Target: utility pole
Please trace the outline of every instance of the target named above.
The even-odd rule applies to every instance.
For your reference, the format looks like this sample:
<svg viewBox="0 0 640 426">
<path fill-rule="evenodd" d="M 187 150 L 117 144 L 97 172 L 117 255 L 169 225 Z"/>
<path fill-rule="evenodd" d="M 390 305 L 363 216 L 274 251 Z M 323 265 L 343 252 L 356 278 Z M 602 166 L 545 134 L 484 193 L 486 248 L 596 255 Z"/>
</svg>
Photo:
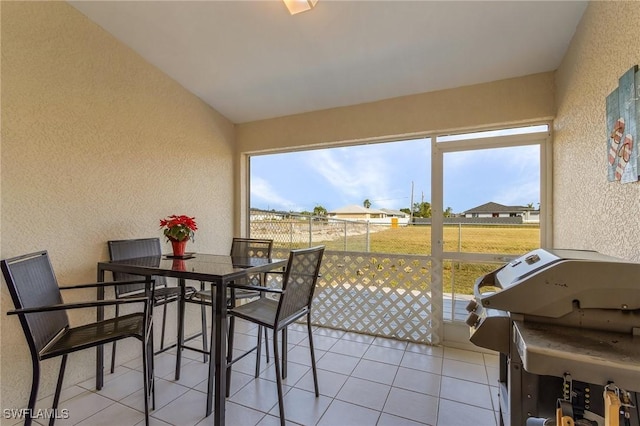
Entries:
<svg viewBox="0 0 640 426">
<path fill-rule="evenodd" d="M 410 219 L 409 223 L 412 224 L 413 224 L 413 203 L 414 187 L 414 183 L 412 180 L 411 184 L 411 188 L 410 207 Z"/>
</svg>

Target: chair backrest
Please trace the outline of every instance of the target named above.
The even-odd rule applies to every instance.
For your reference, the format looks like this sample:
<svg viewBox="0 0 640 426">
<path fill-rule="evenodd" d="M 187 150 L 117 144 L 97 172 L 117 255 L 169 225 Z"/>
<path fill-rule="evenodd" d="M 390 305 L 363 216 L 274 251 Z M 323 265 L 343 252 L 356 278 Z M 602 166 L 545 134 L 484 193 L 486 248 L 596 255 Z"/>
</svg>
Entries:
<svg viewBox="0 0 640 426">
<path fill-rule="evenodd" d="M 162 254 L 161 244 L 159 238 L 146 238 L 144 239 L 112 240 L 108 242 L 109 254 L 111 260 L 123 260 L 143 257 L 158 256 Z M 130 284 L 115 287 L 116 296 L 137 292 L 143 292 L 145 288 L 145 284 Z M 117 272 L 113 272 L 113 277 L 115 281 L 139 280 L 143 277 L 135 275 Z M 165 277 L 154 277 L 156 287 L 165 286 L 167 282 Z"/>
<path fill-rule="evenodd" d="M 0 261 L 2 271 L 16 309 L 39 307 L 59 304 L 63 303 L 60 291 L 47 251 L 41 251 Z M 20 314 L 19 318 L 32 354 L 35 358 L 45 345 L 62 330 L 69 326 L 68 316 L 65 310 L 26 314 Z"/>
<path fill-rule="evenodd" d="M 324 246 L 319 246 L 306 249 L 291 250 L 283 281 L 282 293 L 280 296 L 277 314 L 276 315 L 276 325 L 285 325 L 303 315 L 310 309 L 324 251 Z"/>
<path fill-rule="evenodd" d="M 233 237 L 231 251 L 230 255 L 234 257 L 254 257 L 271 259 L 272 255 L 273 241 L 272 239 L 258 239 Z M 262 285 L 262 278 L 261 274 L 255 274 L 243 279 L 236 280 L 236 284 L 241 284 Z"/>
<path fill-rule="evenodd" d="M 238 257 L 250 257 L 267 258 L 271 259 L 273 244 L 273 239 L 260 239 L 242 238 L 234 237 L 232 243 L 230 255 Z"/>
</svg>

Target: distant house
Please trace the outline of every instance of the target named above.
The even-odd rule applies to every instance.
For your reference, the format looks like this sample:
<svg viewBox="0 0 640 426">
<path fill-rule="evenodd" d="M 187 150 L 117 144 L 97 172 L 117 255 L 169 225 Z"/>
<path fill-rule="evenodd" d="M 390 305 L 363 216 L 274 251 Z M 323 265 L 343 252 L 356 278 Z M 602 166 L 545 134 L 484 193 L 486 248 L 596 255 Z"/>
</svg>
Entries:
<svg viewBox="0 0 640 426">
<path fill-rule="evenodd" d="M 494 218 L 517 217 L 522 217 L 523 222 L 539 222 L 539 216 L 540 212 L 532 207 L 522 206 L 507 206 L 493 202 L 488 202 L 488 203 L 478 206 L 463 212 L 461 217 L 470 218 Z"/>
<path fill-rule="evenodd" d="M 409 215 L 408 214 L 399 210 L 387 209 L 379 209 L 382 211 L 386 213 L 388 218 L 389 217 L 405 218 Z"/>
<path fill-rule="evenodd" d="M 385 209 L 378 209 L 368 208 L 358 205 L 349 205 L 328 212 L 327 215 L 330 218 L 361 221 L 366 221 L 375 224 L 389 224 L 396 223 L 402 225 L 406 225 L 409 219 L 405 213 L 397 210 Z"/>
<path fill-rule="evenodd" d="M 387 215 L 384 211 L 370 208 L 366 208 L 362 206 L 356 205 L 347 205 L 349 206 L 342 207 L 332 211 L 327 212 L 327 216 L 339 219 L 361 220 L 378 219 L 387 217 Z"/>
</svg>

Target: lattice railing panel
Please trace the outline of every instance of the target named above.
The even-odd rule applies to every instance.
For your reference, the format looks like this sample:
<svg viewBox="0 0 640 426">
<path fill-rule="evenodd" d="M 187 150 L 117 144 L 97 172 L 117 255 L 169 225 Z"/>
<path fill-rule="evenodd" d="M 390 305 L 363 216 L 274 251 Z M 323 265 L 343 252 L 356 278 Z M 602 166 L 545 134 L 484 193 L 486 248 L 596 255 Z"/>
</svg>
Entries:
<svg viewBox="0 0 640 426">
<path fill-rule="evenodd" d="M 442 339 L 442 292 L 432 289 L 431 257 L 425 256 L 353 252 L 325 251 L 320 273 L 321 275 L 314 297 L 312 321 L 315 325 L 410 341 L 434 344 L 440 343 Z M 287 257 L 288 252 L 276 250 L 273 257 Z"/>
</svg>

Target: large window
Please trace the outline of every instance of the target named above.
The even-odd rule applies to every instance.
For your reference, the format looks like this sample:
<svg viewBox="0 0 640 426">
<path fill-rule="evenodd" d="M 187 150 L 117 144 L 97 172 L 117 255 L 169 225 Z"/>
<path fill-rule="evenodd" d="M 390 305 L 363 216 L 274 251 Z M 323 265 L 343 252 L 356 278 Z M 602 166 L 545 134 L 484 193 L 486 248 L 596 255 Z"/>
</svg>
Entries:
<svg viewBox="0 0 640 426">
<path fill-rule="evenodd" d="M 551 195 L 549 190 L 550 150 L 549 125 L 542 125 L 459 134 L 435 135 L 418 139 L 254 156 L 250 157 L 250 236 L 274 238 L 276 248 L 287 249 L 323 244 L 331 251 L 385 253 L 391 259 L 403 254 L 401 262 L 410 262 L 412 256 L 430 256 L 430 291 L 444 295 L 444 318 L 450 320 L 465 320 L 464 306 L 472 295 L 474 280 L 513 258 L 538 247 L 545 247 L 550 238 L 549 216 Z"/>
</svg>

